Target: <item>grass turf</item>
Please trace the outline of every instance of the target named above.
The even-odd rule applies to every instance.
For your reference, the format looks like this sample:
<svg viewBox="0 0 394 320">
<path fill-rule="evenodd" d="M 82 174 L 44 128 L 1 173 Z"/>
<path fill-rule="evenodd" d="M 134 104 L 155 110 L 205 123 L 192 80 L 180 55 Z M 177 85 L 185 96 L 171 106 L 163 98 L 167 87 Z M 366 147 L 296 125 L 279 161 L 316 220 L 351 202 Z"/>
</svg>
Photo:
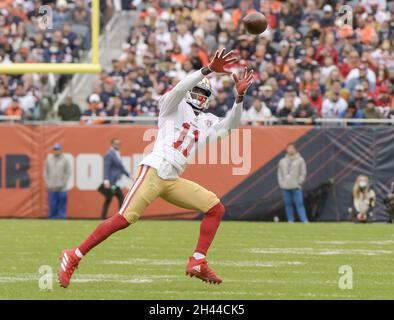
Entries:
<svg viewBox="0 0 394 320">
<path fill-rule="evenodd" d="M 194 248 L 198 235 L 199 221 L 141 221 L 135 225 L 114 235 L 84 258 L 68 289 L 58 287 L 56 277 L 59 256 L 61 249 L 75 246 L 89 234 L 99 221 L 0 220 L 0 299 L 394 299 L 394 229 L 392 225 L 380 224 L 330 224 L 312 223 L 307 225 L 278 223 L 238 222 L 223 222 L 209 254 L 209 263 L 224 281 L 220 286 L 209 285 L 197 279 L 185 277 L 184 268 L 188 257 Z M 340 265 L 351 265 L 353 272 L 353 290 L 341 290 L 338 285 Z M 53 290 L 39 289 L 40 265 L 50 265 L 54 272 Z"/>
</svg>

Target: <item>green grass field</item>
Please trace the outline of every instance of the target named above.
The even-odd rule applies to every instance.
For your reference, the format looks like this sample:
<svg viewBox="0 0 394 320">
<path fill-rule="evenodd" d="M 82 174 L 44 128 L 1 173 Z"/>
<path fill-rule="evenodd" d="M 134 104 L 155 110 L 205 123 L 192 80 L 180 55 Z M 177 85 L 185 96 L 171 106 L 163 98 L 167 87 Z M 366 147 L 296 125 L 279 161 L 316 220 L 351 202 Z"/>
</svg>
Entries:
<svg viewBox="0 0 394 320">
<path fill-rule="evenodd" d="M 92 251 L 81 263 L 68 290 L 58 287 L 55 273 L 52 290 L 39 289 L 40 265 L 50 265 L 56 273 L 58 266 L 58 257 L 62 248 L 76 246 L 94 227 L 99 221 L 0 220 L 0 299 L 7 299 L 394 299 L 394 226 L 385 224 L 300 224 L 236 222 L 223 222 L 208 257 L 211 266 L 225 281 L 218 287 L 185 276 L 184 269 L 188 257 L 193 251 L 198 233 L 199 221 L 141 221 L 135 225 L 114 235 L 104 243 Z M 339 269 L 341 265 L 350 265 L 353 271 L 353 289 L 340 290 L 338 283 L 341 276 Z"/>
</svg>

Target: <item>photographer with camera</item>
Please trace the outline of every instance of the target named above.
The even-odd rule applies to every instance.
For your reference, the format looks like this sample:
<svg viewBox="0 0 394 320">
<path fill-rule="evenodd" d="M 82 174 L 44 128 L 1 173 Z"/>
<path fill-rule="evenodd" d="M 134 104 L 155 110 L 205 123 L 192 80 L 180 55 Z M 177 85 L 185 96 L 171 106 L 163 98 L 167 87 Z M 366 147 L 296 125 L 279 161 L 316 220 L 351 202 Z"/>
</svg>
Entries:
<svg viewBox="0 0 394 320">
<path fill-rule="evenodd" d="M 357 178 L 353 188 L 353 208 L 350 208 L 349 211 L 352 215 L 359 222 L 366 222 L 373 214 L 373 208 L 375 207 L 376 199 L 376 194 L 371 188 L 369 184 L 369 178 L 364 175 L 359 175 Z"/>
<path fill-rule="evenodd" d="M 390 191 L 387 196 L 383 201 L 383 202 L 386 207 L 386 212 L 388 213 L 389 217 L 389 222 L 391 223 L 393 222 L 394 212 L 394 180 L 391 184 Z"/>
</svg>

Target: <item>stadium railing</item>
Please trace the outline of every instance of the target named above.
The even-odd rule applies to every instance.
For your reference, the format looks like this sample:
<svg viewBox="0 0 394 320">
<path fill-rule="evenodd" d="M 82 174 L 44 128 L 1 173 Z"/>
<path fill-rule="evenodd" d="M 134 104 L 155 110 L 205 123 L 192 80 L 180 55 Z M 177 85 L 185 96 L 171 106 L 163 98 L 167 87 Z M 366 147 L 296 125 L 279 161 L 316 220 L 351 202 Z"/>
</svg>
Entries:
<svg viewBox="0 0 394 320">
<path fill-rule="evenodd" d="M 306 123 L 312 119 L 306 118 L 294 118 L 293 122 L 297 124 L 320 125 L 339 124 L 343 125 L 352 124 L 356 124 L 379 125 L 379 124 L 394 125 L 394 119 L 338 119 L 332 118 L 328 119 L 324 118 L 319 118 L 313 119 L 313 123 Z M 102 121 L 110 123 L 121 123 L 123 122 L 129 124 L 157 123 L 159 117 L 153 116 L 124 116 L 120 117 L 114 116 L 82 116 L 81 119 L 82 123 L 88 124 L 97 121 Z M 19 116 L 10 116 L 0 115 L 0 121 L 6 122 L 23 121 L 23 123 L 30 124 L 82 124 L 78 121 L 62 121 L 58 120 L 42 121 L 37 121 L 23 120 L 23 118 Z M 279 118 L 272 118 L 268 119 L 264 118 L 258 118 L 251 120 L 245 120 L 246 123 L 257 122 L 261 122 L 261 124 L 268 125 L 281 124 L 285 125 L 290 123 L 284 123 L 288 120 Z"/>
<path fill-rule="evenodd" d="M 23 118 L 20 116 L 10 116 L 0 115 L 0 121 L 12 122 L 17 121 L 19 121 Z"/>
<path fill-rule="evenodd" d="M 317 118 L 313 120 L 313 124 L 317 125 L 322 124 L 390 124 L 394 125 L 394 119 L 337 119 L 333 118 L 328 119 L 324 118 Z M 145 116 L 128 116 L 124 117 L 110 116 L 94 117 L 96 116 L 82 116 L 80 119 L 87 122 L 97 120 L 107 121 L 128 122 L 132 121 L 136 123 L 151 122 L 157 122 L 159 117 Z M 268 119 L 264 118 L 257 118 L 252 120 L 244 120 L 247 122 L 260 122 L 266 125 L 275 124 L 280 124 L 287 119 L 276 118 L 272 118 Z M 311 120 L 310 118 L 294 118 L 293 121 L 298 124 L 304 124 Z"/>
</svg>

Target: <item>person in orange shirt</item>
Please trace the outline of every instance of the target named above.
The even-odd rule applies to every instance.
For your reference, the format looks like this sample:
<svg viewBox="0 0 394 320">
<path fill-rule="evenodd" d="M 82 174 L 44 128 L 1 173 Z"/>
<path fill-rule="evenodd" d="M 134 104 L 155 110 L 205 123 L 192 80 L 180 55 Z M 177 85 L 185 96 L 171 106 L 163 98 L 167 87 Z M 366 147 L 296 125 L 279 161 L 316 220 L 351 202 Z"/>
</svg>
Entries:
<svg viewBox="0 0 394 320">
<path fill-rule="evenodd" d="M 239 8 L 234 10 L 232 15 L 232 19 L 233 23 L 236 27 L 238 27 L 240 19 L 248 14 L 255 12 L 256 10 L 252 8 L 250 8 L 250 1 L 246 0 L 242 0 L 240 3 Z"/>
<path fill-rule="evenodd" d="M 279 14 L 282 8 L 282 4 L 280 1 L 274 0 L 268 0 L 264 1 L 261 1 L 260 10 L 261 11 L 265 14 L 269 11 L 272 11 L 272 13 L 277 14 Z"/>
<path fill-rule="evenodd" d="M 375 37 L 376 33 L 375 27 L 373 23 L 366 23 L 363 26 L 359 28 L 358 33 L 359 38 L 362 43 L 365 44 L 369 44 L 374 37 Z M 361 24 L 364 24 L 364 23 L 363 21 Z"/>
<path fill-rule="evenodd" d="M 187 56 L 181 52 L 181 49 L 179 45 L 177 44 L 174 45 L 172 56 L 171 54 L 172 59 L 182 64 L 183 63 L 187 60 Z"/>
<path fill-rule="evenodd" d="M 300 82 L 299 87 L 300 91 L 305 92 L 309 95 L 310 95 L 311 91 L 314 90 L 319 89 L 319 83 L 314 79 L 313 78 L 312 72 L 310 70 L 306 70 L 303 75 L 303 77 Z"/>
<path fill-rule="evenodd" d="M 19 103 L 19 101 L 18 97 L 14 96 L 12 97 L 12 101 L 9 107 L 7 107 L 5 111 L 5 115 L 10 116 L 17 116 L 22 117 L 24 113 Z"/>
<path fill-rule="evenodd" d="M 207 64 L 209 61 L 207 54 L 202 50 L 198 44 L 195 43 L 191 45 L 191 52 L 188 58 L 188 60 L 191 60 L 193 64 L 194 65 L 193 61 L 196 59 L 200 61 L 200 63 L 198 66 L 194 66 L 196 70 Z"/>
<path fill-rule="evenodd" d="M 0 0 L 0 9 L 6 8 L 7 6 L 11 6 L 13 2 L 13 0 Z"/>
<path fill-rule="evenodd" d="M 289 71 L 289 68 L 282 56 L 277 56 L 275 60 L 275 68 L 276 72 L 280 73 L 285 74 Z"/>
<path fill-rule="evenodd" d="M 27 13 L 24 9 L 22 4 L 17 4 L 12 10 L 11 12 L 12 16 L 19 17 L 22 21 L 26 21 L 28 20 Z"/>
</svg>

